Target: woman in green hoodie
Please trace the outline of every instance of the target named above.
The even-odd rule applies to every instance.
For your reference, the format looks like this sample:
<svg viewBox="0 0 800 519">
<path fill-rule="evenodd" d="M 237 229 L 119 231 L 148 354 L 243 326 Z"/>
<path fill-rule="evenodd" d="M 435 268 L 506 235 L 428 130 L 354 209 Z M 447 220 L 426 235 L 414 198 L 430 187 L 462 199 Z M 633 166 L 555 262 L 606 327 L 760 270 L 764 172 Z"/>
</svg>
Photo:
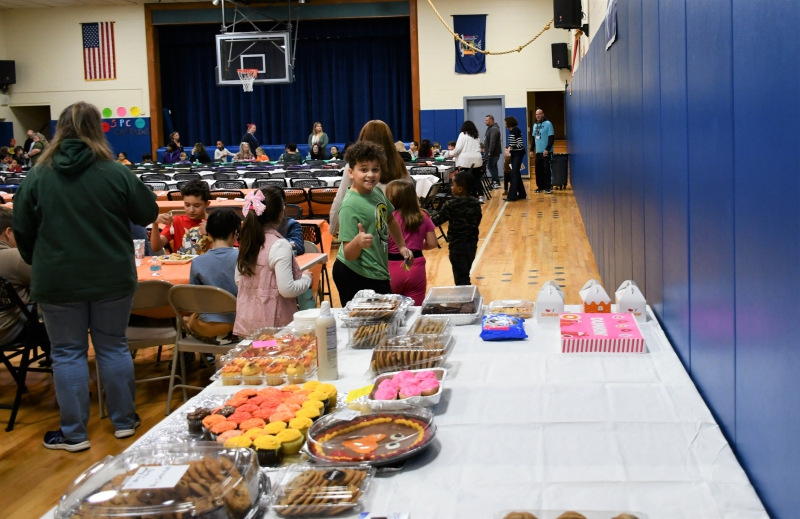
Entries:
<svg viewBox="0 0 800 519">
<path fill-rule="evenodd" d="M 105 389 L 109 414 L 118 438 L 132 436 L 140 423 L 135 411 L 135 382 L 132 362 L 125 335 L 137 281 L 129 222 L 143 226 L 152 223 L 159 214 L 154 195 L 127 167 L 116 162 L 102 132 L 100 113 L 94 105 L 78 102 L 64 109 L 59 118 L 55 136 L 21 186 L 14 200 L 13 228 L 21 257 L 32 266 L 31 299 L 39 301 L 51 341 L 55 389 L 60 409 L 60 430 L 45 433 L 44 447 L 75 452 L 89 448 L 87 429 L 89 414 L 88 328 L 91 333 L 101 380 Z"/>
</svg>

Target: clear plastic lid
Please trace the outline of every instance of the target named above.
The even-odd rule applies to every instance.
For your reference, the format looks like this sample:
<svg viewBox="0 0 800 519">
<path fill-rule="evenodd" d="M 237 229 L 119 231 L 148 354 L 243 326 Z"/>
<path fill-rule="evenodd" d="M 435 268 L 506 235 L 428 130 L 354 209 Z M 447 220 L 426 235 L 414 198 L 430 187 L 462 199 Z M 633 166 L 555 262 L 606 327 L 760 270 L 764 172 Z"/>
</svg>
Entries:
<svg viewBox="0 0 800 519">
<path fill-rule="evenodd" d="M 275 485 L 270 496 L 270 500 L 276 513 L 281 517 L 331 516 L 347 512 L 354 512 L 362 510 L 376 469 L 367 464 L 352 464 L 332 466 L 318 466 L 306 464 L 288 466 L 278 474 Z"/>
<path fill-rule="evenodd" d="M 527 319 L 533 318 L 535 312 L 534 309 L 535 305 L 533 301 L 519 299 L 521 300 L 498 300 L 492 301 L 488 306 L 489 313 L 500 314 L 504 314 Z"/>
<path fill-rule="evenodd" d="M 352 322 L 353 326 L 349 327 L 350 331 L 349 336 L 349 347 L 356 349 L 371 349 L 375 347 L 388 337 L 395 336 L 399 329 L 399 317 L 386 321 L 377 321 L 369 319 L 363 319 Z"/>
<path fill-rule="evenodd" d="M 306 351 L 316 351 L 316 332 L 314 326 L 297 326 L 280 328 L 266 327 L 257 330 L 247 341 L 243 341 L 235 349 L 240 357 L 261 357 L 275 355 L 281 355 L 299 357 Z"/>
<path fill-rule="evenodd" d="M 420 370 L 408 370 L 387 373 L 377 376 L 373 384 L 373 389 L 367 397 L 367 404 L 374 410 L 401 410 L 411 406 L 422 406 L 427 407 L 435 405 L 439 402 L 443 389 L 444 382 L 448 372 L 446 368 L 433 368 Z M 407 388 L 415 385 L 419 390 Z"/>
<path fill-rule="evenodd" d="M 415 322 L 409 328 L 408 335 L 414 335 L 438 337 L 442 337 L 446 343 L 451 334 L 454 327 L 449 317 L 437 316 L 419 316 Z"/>
<path fill-rule="evenodd" d="M 226 449 L 218 444 L 202 443 L 150 446 L 128 451 L 116 457 L 108 457 L 92 466 L 72 483 L 60 500 L 55 513 L 56 519 L 102 518 L 181 517 L 245 518 L 254 516 L 265 484 L 260 476 L 254 451 L 247 449 Z"/>
<path fill-rule="evenodd" d="M 354 299 L 347 303 L 343 315 L 349 318 L 364 318 L 378 320 L 390 320 L 396 317 L 398 313 L 404 313 L 411 304 L 413 304 L 413 300 L 400 295 L 390 294 L 385 295 L 381 294 L 376 294 L 370 290 L 361 290 Z"/>
<path fill-rule="evenodd" d="M 412 336 L 407 335 L 387 338 L 372 351 L 371 368 L 374 373 L 379 374 L 396 371 L 434 368 L 443 366 L 455 343 L 455 337 L 451 336 L 447 339 L 433 336 Z"/>
<path fill-rule="evenodd" d="M 479 295 L 478 287 L 474 285 L 468 285 L 466 286 L 432 287 L 429 290 L 425 298 L 424 303 L 471 302 Z"/>
<path fill-rule="evenodd" d="M 316 353 L 311 351 L 306 351 L 299 357 L 282 356 L 262 357 L 235 357 L 223 356 L 221 360 L 223 366 L 212 376 L 212 380 L 221 380 L 224 385 L 260 385 L 265 384 L 274 386 L 286 383 L 297 384 L 303 383 L 313 378 L 316 372 Z"/>
<path fill-rule="evenodd" d="M 307 446 L 310 456 L 318 461 L 332 463 L 368 463 L 375 466 L 391 464 L 415 455 L 428 446 L 435 436 L 436 430 L 431 412 L 425 408 L 413 407 L 399 411 L 374 411 L 362 413 L 348 409 L 329 415 L 319 420 L 309 429 Z"/>
</svg>

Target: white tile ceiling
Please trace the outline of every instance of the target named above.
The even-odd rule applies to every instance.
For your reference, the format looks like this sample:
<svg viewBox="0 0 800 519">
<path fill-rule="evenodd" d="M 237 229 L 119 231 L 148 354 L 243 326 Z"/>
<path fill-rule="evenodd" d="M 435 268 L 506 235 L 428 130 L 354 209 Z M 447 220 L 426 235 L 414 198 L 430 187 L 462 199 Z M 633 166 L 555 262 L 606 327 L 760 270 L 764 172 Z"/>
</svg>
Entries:
<svg viewBox="0 0 800 519">
<path fill-rule="evenodd" d="M 0 0 L 0 9 L 25 8 L 65 7 L 84 6 L 132 5 L 135 4 L 156 3 L 173 3 L 192 2 L 198 0 L 163 0 L 160 2 L 155 2 L 152 0 Z"/>
</svg>

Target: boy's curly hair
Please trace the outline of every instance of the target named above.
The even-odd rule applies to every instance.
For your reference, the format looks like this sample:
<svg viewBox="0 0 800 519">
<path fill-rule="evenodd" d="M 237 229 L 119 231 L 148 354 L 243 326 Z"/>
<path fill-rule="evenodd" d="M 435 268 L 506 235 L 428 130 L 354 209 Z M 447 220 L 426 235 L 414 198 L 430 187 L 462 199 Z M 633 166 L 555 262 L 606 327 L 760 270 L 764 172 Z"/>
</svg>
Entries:
<svg viewBox="0 0 800 519">
<path fill-rule="evenodd" d="M 378 161 L 382 171 L 386 171 L 387 163 L 386 153 L 380 145 L 370 141 L 360 141 L 347 148 L 345 156 L 346 162 L 351 169 L 355 167 L 357 163 L 368 161 Z"/>
</svg>

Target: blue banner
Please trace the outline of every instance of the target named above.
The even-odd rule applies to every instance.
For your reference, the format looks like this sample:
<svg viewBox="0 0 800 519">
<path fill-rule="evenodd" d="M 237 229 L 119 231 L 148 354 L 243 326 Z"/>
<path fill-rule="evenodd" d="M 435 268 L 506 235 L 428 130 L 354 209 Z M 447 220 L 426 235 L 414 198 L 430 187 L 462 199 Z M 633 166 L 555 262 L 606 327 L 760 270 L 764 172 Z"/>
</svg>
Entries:
<svg viewBox="0 0 800 519">
<path fill-rule="evenodd" d="M 606 46 L 605 48 L 607 52 L 616 40 L 617 34 L 617 0 L 608 0 L 606 17 L 605 20 Z"/>
<path fill-rule="evenodd" d="M 463 39 L 478 49 L 485 50 L 486 15 L 454 15 L 454 31 Z M 462 74 L 477 74 L 486 72 L 485 54 L 478 52 L 457 40 L 455 42 L 455 72 Z"/>
</svg>

